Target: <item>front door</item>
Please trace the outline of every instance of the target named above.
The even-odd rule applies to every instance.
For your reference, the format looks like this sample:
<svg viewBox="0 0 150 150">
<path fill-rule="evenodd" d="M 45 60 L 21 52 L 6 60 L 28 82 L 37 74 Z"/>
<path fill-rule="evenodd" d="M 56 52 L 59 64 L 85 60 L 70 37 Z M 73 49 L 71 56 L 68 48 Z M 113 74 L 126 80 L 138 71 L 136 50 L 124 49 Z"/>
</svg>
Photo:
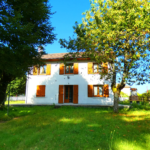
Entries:
<svg viewBox="0 0 150 150">
<path fill-rule="evenodd" d="M 71 85 L 66 85 L 65 88 L 65 90 L 64 94 L 65 92 L 64 97 L 64 103 L 73 103 L 73 86 Z"/>
</svg>

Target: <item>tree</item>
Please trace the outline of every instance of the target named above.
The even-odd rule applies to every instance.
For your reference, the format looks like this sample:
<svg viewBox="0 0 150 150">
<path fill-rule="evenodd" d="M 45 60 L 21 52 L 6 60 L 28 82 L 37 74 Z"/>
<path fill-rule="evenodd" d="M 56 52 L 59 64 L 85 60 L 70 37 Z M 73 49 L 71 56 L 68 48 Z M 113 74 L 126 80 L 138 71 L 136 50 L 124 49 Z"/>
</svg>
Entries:
<svg viewBox="0 0 150 150">
<path fill-rule="evenodd" d="M 149 90 L 137 96 L 141 97 L 139 98 L 144 98 L 144 101 L 148 101 L 148 100 L 150 96 L 150 90 Z"/>
<path fill-rule="evenodd" d="M 6 92 L 7 96 L 9 93 L 9 85 L 10 87 L 10 96 L 13 96 L 25 94 L 26 80 L 27 76 L 25 75 L 19 78 L 17 76 L 16 79 L 13 80 L 9 83 L 11 84 L 8 84 Z"/>
<path fill-rule="evenodd" d="M 44 45 L 47 43 L 52 43 L 55 39 L 55 35 L 53 32 L 54 29 L 48 19 L 54 14 L 51 11 L 51 6 L 48 6 L 48 0 L 35 0 L 37 1 L 29 0 L 0 0 L 0 57 L 0 106 L 4 102 L 6 95 L 6 89 L 8 84 L 17 77 L 20 77 L 30 70 L 32 66 L 38 64 L 43 64 L 40 60 L 42 53 L 38 53 L 36 47 Z"/>
<path fill-rule="evenodd" d="M 132 85 L 135 83 L 138 84 L 143 84 L 150 80 L 149 76 L 150 62 L 149 54 L 150 40 L 150 14 L 149 16 L 150 8 L 150 3 L 146 0 L 95 0 L 91 2 L 91 9 L 82 14 L 86 17 L 84 17 L 81 24 L 76 23 L 74 27 L 76 35 L 77 35 L 75 39 L 70 37 L 68 41 L 64 39 L 60 39 L 61 46 L 67 48 L 70 53 L 68 56 L 77 57 L 80 55 L 83 57 L 88 57 L 92 60 L 98 63 L 108 62 L 109 69 L 105 73 L 101 72 L 101 78 L 110 79 L 111 81 L 111 88 L 114 94 L 114 112 L 118 113 L 118 104 L 120 92 L 124 88 L 125 84 Z M 116 87 L 116 79 L 119 84 Z M 100 68 L 104 69 L 102 65 Z M 78 53 L 82 51 L 84 53 Z"/>
</svg>

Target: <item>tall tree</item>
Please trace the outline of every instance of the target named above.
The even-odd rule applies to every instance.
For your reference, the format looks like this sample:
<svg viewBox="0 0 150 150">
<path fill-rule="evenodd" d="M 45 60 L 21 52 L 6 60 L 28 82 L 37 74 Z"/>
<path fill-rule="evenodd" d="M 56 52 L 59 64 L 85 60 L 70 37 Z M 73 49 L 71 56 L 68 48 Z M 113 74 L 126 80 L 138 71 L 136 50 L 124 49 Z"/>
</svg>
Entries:
<svg viewBox="0 0 150 150">
<path fill-rule="evenodd" d="M 124 88 L 125 84 L 133 85 L 133 83 L 140 84 L 150 81 L 149 75 L 150 63 L 149 51 L 150 43 L 150 3 L 146 0 L 95 0 L 91 2 L 91 9 L 82 14 L 86 17 L 84 17 L 81 24 L 76 23 L 75 28 L 76 38 L 72 38 L 70 37 L 68 41 L 64 39 L 60 39 L 61 46 L 67 48 L 72 56 L 76 58 L 79 54 L 85 57 L 90 57 L 94 61 L 98 63 L 107 62 L 109 67 L 107 72 L 100 72 L 101 76 L 111 80 L 111 88 L 114 94 L 114 112 L 118 112 L 118 104 L 120 92 Z M 116 79 L 119 83 L 116 87 Z M 104 67 L 102 65 L 101 69 Z M 83 52 L 85 53 L 78 53 Z"/>
<path fill-rule="evenodd" d="M 51 24 L 49 20 L 53 14 L 51 11 L 51 6 L 48 5 L 48 0 L 35 0 L 37 1 L 29 0 L 0 0 L 0 106 L 4 102 L 6 94 L 6 90 L 7 86 L 11 81 L 17 77 L 22 77 L 28 70 L 29 72 L 30 67 L 37 64 L 41 64 L 40 58 L 42 53 L 38 53 L 36 47 L 44 45 L 47 43 L 52 43 L 55 39 L 55 35 L 53 32 L 54 29 Z"/>
</svg>

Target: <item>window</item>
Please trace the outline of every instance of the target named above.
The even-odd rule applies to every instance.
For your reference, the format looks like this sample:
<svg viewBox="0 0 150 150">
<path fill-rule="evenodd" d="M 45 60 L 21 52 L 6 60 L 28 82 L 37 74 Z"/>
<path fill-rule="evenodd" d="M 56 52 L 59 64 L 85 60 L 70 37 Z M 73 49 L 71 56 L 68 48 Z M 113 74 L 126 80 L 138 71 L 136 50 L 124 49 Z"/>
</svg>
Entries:
<svg viewBox="0 0 150 150">
<path fill-rule="evenodd" d="M 37 85 L 36 96 L 37 97 L 45 97 L 45 85 Z"/>
<path fill-rule="evenodd" d="M 107 84 L 103 84 L 105 85 L 88 85 L 88 97 L 109 97 L 109 85 Z"/>
<path fill-rule="evenodd" d="M 94 85 L 94 96 L 98 97 L 96 96 L 100 97 L 103 97 L 103 86 L 101 85 Z"/>
<path fill-rule="evenodd" d="M 96 63 L 94 63 L 93 66 L 93 72 L 95 73 L 99 73 L 100 71 L 100 63 L 99 65 Z"/>
<path fill-rule="evenodd" d="M 46 65 L 42 66 L 40 66 L 39 69 L 39 74 L 41 75 L 46 74 Z"/>
<path fill-rule="evenodd" d="M 69 64 L 68 63 L 65 67 L 65 74 L 73 74 L 74 66 L 73 68 L 73 63 Z"/>
<path fill-rule="evenodd" d="M 108 63 L 103 63 L 101 64 L 90 62 L 88 64 L 88 74 L 97 74 L 101 72 L 104 73 L 108 73 Z"/>
<path fill-rule="evenodd" d="M 45 64 L 47 65 L 39 66 L 34 66 L 33 69 L 33 75 L 51 75 L 51 64 Z"/>
<path fill-rule="evenodd" d="M 67 74 L 78 74 L 78 63 L 67 63 L 66 66 L 62 63 L 60 64 L 59 73 L 60 75 Z"/>
</svg>

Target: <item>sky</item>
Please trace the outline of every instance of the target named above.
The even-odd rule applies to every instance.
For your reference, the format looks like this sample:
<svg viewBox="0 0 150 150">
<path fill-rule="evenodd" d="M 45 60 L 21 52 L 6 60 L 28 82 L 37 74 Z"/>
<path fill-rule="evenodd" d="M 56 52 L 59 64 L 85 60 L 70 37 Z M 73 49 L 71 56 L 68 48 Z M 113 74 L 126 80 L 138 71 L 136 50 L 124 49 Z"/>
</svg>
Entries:
<svg viewBox="0 0 150 150">
<path fill-rule="evenodd" d="M 60 40 L 58 39 L 64 39 L 68 40 L 70 35 L 72 38 L 74 30 L 73 27 L 74 26 L 76 21 L 79 23 L 82 23 L 82 19 L 83 17 L 82 13 L 90 9 L 90 4 L 89 0 L 50 0 L 49 3 L 51 4 L 52 8 L 51 7 L 52 12 L 56 12 L 50 19 L 50 21 L 52 25 L 54 28 L 54 32 L 56 35 L 57 40 L 53 41 L 55 42 L 51 44 L 47 44 L 45 47 L 45 49 L 48 54 L 53 53 L 63 53 L 67 52 L 67 50 L 61 47 L 58 41 Z M 146 92 L 148 88 L 149 91 L 150 89 L 150 84 L 146 83 L 148 84 L 142 85 L 134 85 L 130 88 L 137 88 L 137 92 L 140 93 Z"/>
</svg>

